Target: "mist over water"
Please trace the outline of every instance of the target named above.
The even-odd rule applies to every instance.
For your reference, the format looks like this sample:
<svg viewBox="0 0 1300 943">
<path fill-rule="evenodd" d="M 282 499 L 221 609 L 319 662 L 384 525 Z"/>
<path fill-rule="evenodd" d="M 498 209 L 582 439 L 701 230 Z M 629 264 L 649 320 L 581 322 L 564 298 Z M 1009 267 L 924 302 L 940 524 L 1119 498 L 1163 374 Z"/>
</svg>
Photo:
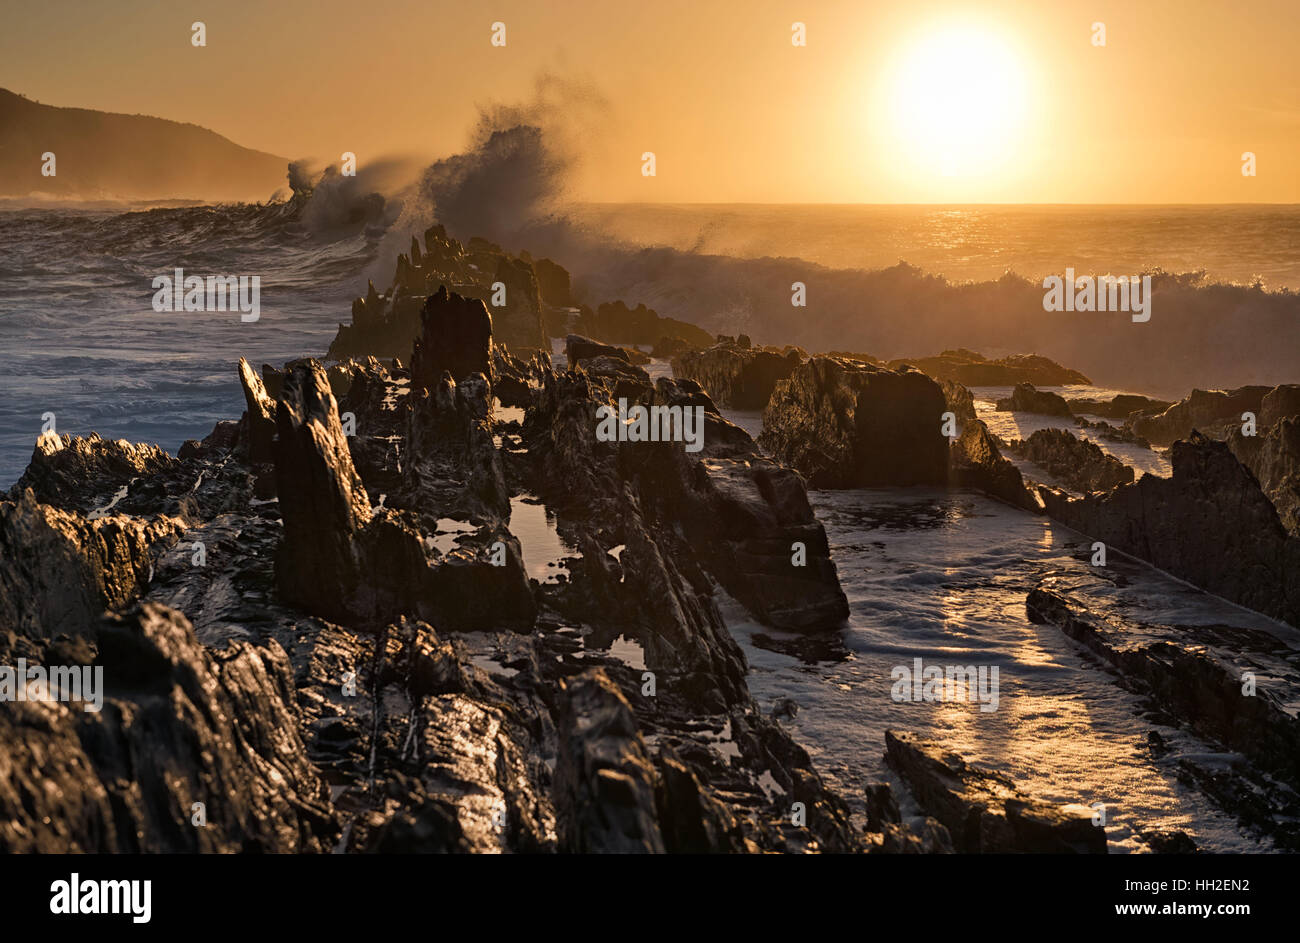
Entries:
<svg viewBox="0 0 1300 943">
<path fill-rule="evenodd" d="M 156 442 L 172 451 L 244 408 L 233 364 L 243 355 L 256 365 L 323 353 L 369 277 L 385 291 L 398 253 L 436 220 L 462 241 L 477 235 L 568 267 L 578 299 L 593 306 L 619 298 L 721 333 L 748 333 L 757 343 L 798 344 L 810 351 L 850 350 L 885 358 L 921 356 L 963 346 L 988 354 L 1039 352 L 1086 373 L 1097 383 L 1175 399 L 1201 388 L 1294 381 L 1300 326 L 1300 207 L 1036 207 L 607 205 L 574 202 L 569 182 L 580 161 L 583 123 L 605 107 L 598 94 L 580 85 L 543 79 L 534 102 L 485 109 L 468 150 L 425 166 L 397 158 L 373 161 L 350 178 L 295 162 L 290 172 L 299 194 L 287 202 L 143 209 L 0 209 L 0 366 L 10 388 L 0 409 L 0 480 L 9 483 L 25 468 L 45 411 L 56 413 L 58 431 Z M 1134 325 L 1127 313 L 1044 313 L 1041 277 L 1076 270 L 1076 274 L 1156 272 L 1151 322 Z M 226 313 L 154 313 L 150 279 L 180 266 L 192 274 L 258 275 L 262 286 L 262 319 L 249 325 Z M 808 307 L 791 306 L 791 284 L 806 283 Z"/>
</svg>

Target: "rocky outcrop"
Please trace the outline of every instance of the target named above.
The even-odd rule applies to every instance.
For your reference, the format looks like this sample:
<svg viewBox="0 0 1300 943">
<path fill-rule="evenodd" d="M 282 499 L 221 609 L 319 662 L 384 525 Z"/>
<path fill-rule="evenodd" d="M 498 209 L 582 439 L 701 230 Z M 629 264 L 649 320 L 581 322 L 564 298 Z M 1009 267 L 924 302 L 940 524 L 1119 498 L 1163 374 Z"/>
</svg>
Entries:
<svg viewBox="0 0 1300 943">
<path fill-rule="evenodd" d="M 996 402 L 996 410 L 1001 411 L 1011 411 L 1026 412 L 1054 416 L 1072 416 L 1067 400 L 1058 394 L 1048 391 L 1039 391 L 1030 383 L 1021 383 L 1016 385 L 1010 398 L 1000 399 Z"/>
<path fill-rule="evenodd" d="M 1039 466 L 1073 490 L 1081 492 L 1106 491 L 1118 486 L 1133 483 L 1135 475 L 1133 469 L 1109 454 L 1093 443 L 1079 439 L 1066 430 L 1050 428 L 1035 431 L 1028 440 L 1018 441 L 1008 444 L 1008 450 Z"/>
<path fill-rule="evenodd" d="M 1284 526 L 1292 536 L 1300 536 L 1300 386 L 1278 386 L 1263 397 L 1254 435 L 1245 435 L 1241 424 L 1233 424 L 1229 431 L 1227 443 L 1237 458 L 1251 470 L 1274 505 Z"/>
<path fill-rule="evenodd" d="M 602 343 L 581 335 L 571 334 L 566 337 L 565 348 L 566 355 L 570 369 L 574 369 L 584 361 L 595 358 L 608 357 L 631 364 L 632 360 L 627 351 L 621 347 Z"/>
<path fill-rule="evenodd" d="M 420 314 L 420 333 L 415 339 L 411 359 L 412 390 L 430 390 L 439 382 L 446 371 L 457 382 L 475 373 L 490 377 L 493 342 L 493 320 L 482 301 L 462 297 L 441 287 L 425 301 Z"/>
<path fill-rule="evenodd" d="M 950 453 L 951 467 L 951 482 L 956 486 L 977 489 L 1013 505 L 1037 513 L 1041 511 L 1041 506 L 1027 486 L 1019 469 L 1001 454 L 996 440 L 982 420 L 971 420 L 964 425 L 960 436 L 952 444 Z"/>
<path fill-rule="evenodd" d="M 701 408 L 705 421 L 703 450 L 695 456 L 672 444 L 631 443 L 625 451 L 642 492 L 643 505 L 657 517 L 673 523 L 699 551 L 703 562 L 725 587 L 762 622 L 784 628 L 804 630 L 833 626 L 848 617 L 847 601 L 841 590 L 824 529 L 812 512 L 803 480 L 791 469 L 763 456 L 748 434 L 720 416 L 707 394 L 695 382 L 662 379 L 658 382 L 651 405 L 675 409 Z"/>
<path fill-rule="evenodd" d="M 442 289 L 484 304 L 491 311 L 495 339 L 519 353 L 529 348 L 547 348 L 538 284 L 531 265 L 485 240 L 474 238 L 466 246 L 449 236 L 441 225 L 426 230 L 423 253 L 414 237 L 410 254 L 399 255 L 391 288 L 381 295 L 370 282 L 366 295 L 353 301 L 351 325 L 341 325 L 328 353 L 329 360 L 360 356 L 407 357 L 422 326 L 421 313 L 427 298 Z M 497 285 L 505 287 L 503 300 Z M 505 303 L 492 305 L 494 299 Z"/>
<path fill-rule="evenodd" d="M 1179 439 L 1187 438 L 1195 428 L 1211 438 L 1225 438 L 1230 427 L 1241 424 L 1244 412 L 1260 413 L 1263 399 L 1270 387 L 1248 386 L 1229 391 L 1213 391 L 1193 390 L 1188 397 L 1159 413 L 1134 417 L 1128 424 L 1134 432 L 1157 446 L 1166 446 Z"/>
<path fill-rule="evenodd" d="M 14 501 L 0 500 L 0 637 L 10 632 L 27 639 L 52 639 L 59 635 L 79 635 L 106 609 L 120 608 L 145 591 L 158 558 L 176 542 L 183 529 L 176 520 L 164 518 L 149 521 L 114 515 L 92 520 L 37 501 L 34 492 L 27 488 Z"/>
<path fill-rule="evenodd" d="M 946 380 L 968 386 L 1010 386 L 1026 383 L 1044 386 L 1090 385 L 1091 381 L 1080 372 L 1064 367 L 1048 358 L 1038 355 L 1016 355 L 990 360 L 975 352 L 963 348 L 943 351 L 939 356 L 890 361 L 888 365 L 891 369 L 897 369 L 905 364 L 911 365 L 937 380 Z"/>
<path fill-rule="evenodd" d="M 106 440 L 94 433 L 85 438 L 46 433 L 37 440 L 29 466 L 8 493 L 11 500 L 19 498 L 29 488 L 38 501 L 66 509 L 90 512 L 109 504 L 117 492 L 138 477 L 167 472 L 175 467 L 176 461 L 164 450 L 152 445 L 131 443 L 124 440 Z"/>
<path fill-rule="evenodd" d="M 335 824 L 324 781 L 307 759 L 299 734 L 292 680 L 284 651 L 273 643 L 263 648 L 241 642 L 211 654 L 199 645 L 186 618 L 168 608 L 148 603 L 87 630 L 79 656 L 59 661 L 102 669 L 104 702 L 99 712 L 84 711 L 81 704 L 30 702 L 7 705 L 0 718 L 0 851 L 11 853 L 144 853 L 245 852 L 282 853 L 323 851 Z"/>
<path fill-rule="evenodd" d="M 1264 770 L 1300 788 L 1300 721 L 1292 706 L 1300 693 L 1300 673 L 1283 638 L 1240 626 L 1212 625 L 1164 625 L 1145 619 L 1140 623 L 1106 610 L 1085 596 L 1076 597 L 1070 582 L 1050 577 L 1029 593 L 1027 609 L 1032 621 L 1053 625 L 1103 659 L 1164 710 L 1225 749 L 1244 754 Z M 1258 683 L 1243 683 L 1248 676 Z"/>
<path fill-rule="evenodd" d="M 1013 783 L 1002 775 L 970 766 L 960 757 L 912 735 L 886 731 L 886 761 L 901 775 L 922 809 L 945 826 L 957 851 L 967 853 L 1105 854 L 1108 846 L 1104 829 L 1092 823 L 1091 810 L 1083 807 L 1066 807 L 1028 797 L 1016 789 Z"/>
<path fill-rule="evenodd" d="M 685 351 L 673 357 L 672 362 L 674 376 L 695 381 L 709 393 L 711 399 L 719 406 L 741 410 L 761 410 L 766 406 L 777 383 L 787 378 L 804 357 L 801 349 L 789 347 L 782 349 L 766 347 L 741 346 L 737 343 L 720 343 L 706 349 Z"/>
<path fill-rule="evenodd" d="M 261 376 L 254 372 L 247 360 L 241 357 L 238 363 L 238 370 L 246 404 L 246 411 L 244 419 L 248 453 L 250 462 L 255 464 L 273 462 L 272 443 L 276 432 L 275 401 L 268 395 Z"/>
<path fill-rule="evenodd" d="M 555 778 L 555 801 L 561 845 L 567 850 L 582 853 L 663 853 L 665 849 L 655 805 L 655 770 L 629 705 L 616 686 L 601 672 L 595 671 L 578 676 L 564 687 L 558 725 L 559 750 Z"/>
<path fill-rule="evenodd" d="M 1273 506 L 1250 471 L 1237 460 L 1227 446 L 1194 432 L 1188 440 L 1176 442 L 1171 449 L 1172 476 L 1168 479 L 1150 474 L 1108 493 L 1073 499 L 1050 489 L 1039 488 L 1048 513 L 1072 528 L 1220 596 L 1300 627 L 1300 539 L 1287 534 Z"/>
<path fill-rule="evenodd" d="M 906 367 L 896 371 L 856 361 L 817 356 L 799 365 L 787 380 L 779 382 L 764 413 L 761 443 L 773 456 L 798 470 L 814 488 L 869 487 L 887 485 L 940 484 L 947 480 L 947 442 L 942 433 L 942 415 L 948 407 L 941 386 L 925 374 Z"/>
<path fill-rule="evenodd" d="M 976 413 L 973 396 L 969 389 L 959 383 L 945 379 L 940 379 L 939 381 L 944 393 L 945 400 L 948 410 L 952 412 L 959 423 L 963 423 L 976 418 Z"/>
<path fill-rule="evenodd" d="M 1119 394 L 1108 400 L 1100 400 L 1088 398 L 1073 399 L 1069 401 L 1070 408 L 1076 415 L 1085 414 L 1112 419 L 1127 419 L 1135 413 L 1156 414 L 1168 409 L 1172 404 L 1166 401 L 1158 400 L 1135 394 Z"/>
</svg>

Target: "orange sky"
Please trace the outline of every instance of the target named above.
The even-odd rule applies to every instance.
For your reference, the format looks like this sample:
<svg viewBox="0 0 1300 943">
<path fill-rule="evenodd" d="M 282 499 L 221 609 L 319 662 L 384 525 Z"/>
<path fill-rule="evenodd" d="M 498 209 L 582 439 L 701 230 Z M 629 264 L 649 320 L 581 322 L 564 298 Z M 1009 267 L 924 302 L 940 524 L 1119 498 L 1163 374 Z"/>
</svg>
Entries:
<svg viewBox="0 0 1300 943">
<path fill-rule="evenodd" d="M 1091 0 L 869 3 L 860 0 L 611 2 L 607 0 L 494 0 L 493 4 L 335 0 L 178 3 L 174 0 L 115 0 L 109 4 L 46 0 L 6 10 L 0 44 L 0 85 L 48 104 L 154 115 L 208 126 L 238 143 L 290 157 L 336 158 L 346 149 L 365 159 L 398 152 L 440 157 L 464 147 L 479 104 L 527 100 L 540 73 L 552 73 L 595 90 L 605 104 L 576 111 L 569 131 L 584 155 L 573 195 L 594 200 L 737 202 L 1300 202 L 1300 4 L 1293 0 Z M 942 88 L 976 86 L 986 74 L 978 49 L 997 49 L 991 69 L 1013 62 L 1025 113 L 997 138 L 949 135 L 950 174 L 938 173 L 925 148 L 945 131 L 916 100 L 902 64 L 944 31 L 976 50 L 970 63 L 945 57 Z M 994 93 L 963 111 L 974 127 L 998 117 L 1005 96 Z M 489 42 L 494 19 L 507 23 L 507 46 L 495 49 Z M 207 23 L 208 47 L 190 46 L 190 23 Z M 791 23 L 807 23 L 808 46 L 791 46 Z M 1241 176 L 1242 152 L 1257 154 L 1258 176 Z M 641 153 L 657 154 L 657 176 L 641 176 Z M 1094 21 L 1106 23 L 1106 47 L 1090 43 Z"/>
</svg>

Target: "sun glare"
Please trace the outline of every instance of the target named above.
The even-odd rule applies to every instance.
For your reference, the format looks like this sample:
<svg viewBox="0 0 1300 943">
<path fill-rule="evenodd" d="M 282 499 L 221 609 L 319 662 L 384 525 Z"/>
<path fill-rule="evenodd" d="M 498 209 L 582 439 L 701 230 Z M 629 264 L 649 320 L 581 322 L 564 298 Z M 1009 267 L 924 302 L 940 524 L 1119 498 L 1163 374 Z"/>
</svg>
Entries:
<svg viewBox="0 0 1300 943">
<path fill-rule="evenodd" d="M 925 34 L 903 53 L 889 82 L 892 125 L 899 156 L 918 171 L 950 177 L 985 175 L 1013 154 L 1028 116 L 1029 85 L 1023 62 L 1014 47 L 995 32 L 971 27 L 953 27 Z"/>
</svg>

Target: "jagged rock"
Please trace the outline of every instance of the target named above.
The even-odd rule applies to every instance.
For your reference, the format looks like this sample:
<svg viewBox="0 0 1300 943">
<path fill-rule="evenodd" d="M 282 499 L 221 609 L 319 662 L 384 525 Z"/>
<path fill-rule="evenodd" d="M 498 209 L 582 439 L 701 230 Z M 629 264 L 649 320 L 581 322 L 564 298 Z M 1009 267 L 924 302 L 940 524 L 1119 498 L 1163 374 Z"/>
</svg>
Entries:
<svg viewBox="0 0 1300 943">
<path fill-rule="evenodd" d="M 90 521 L 76 514 L 38 503 L 33 492 L 27 488 L 13 501 L 0 501 L 0 633 L 9 632 L 31 639 L 49 639 L 61 634 L 82 635 L 103 610 L 123 607 L 146 588 L 158 558 L 175 543 L 182 529 L 171 519 L 147 521 L 114 515 Z"/>
<path fill-rule="evenodd" d="M 1240 425 L 1243 412 L 1260 412 L 1263 398 L 1270 388 L 1261 386 L 1248 386 L 1229 391 L 1206 391 L 1194 389 L 1188 397 L 1158 414 L 1136 416 L 1128 423 L 1134 432 L 1158 446 L 1167 446 L 1176 440 L 1188 437 L 1195 428 L 1214 438 L 1223 438 L 1232 424 Z"/>
<path fill-rule="evenodd" d="M 248 438 L 248 452 L 250 461 L 254 463 L 273 462 L 272 441 L 276 433 L 275 402 L 267 393 L 262 378 L 255 373 L 246 359 L 241 357 L 238 363 L 238 369 L 246 403 L 246 427 Z"/>
<path fill-rule="evenodd" d="M 355 598 L 361 583 L 361 565 L 355 540 L 371 516 L 371 505 L 353 465 L 348 444 L 341 427 L 337 407 L 322 367 L 314 363 L 296 366 L 286 377 L 276 416 L 278 434 L 274 448 L 280 507 L 284 524 L 284 537 L 275 565 L 281 591 L 286 600 L 337 621 L 348 621 L 355 612 Z"/>
<path fill-rule="evenodd" d="M 1300 418 L 1300 384 L 1288 384 L 1275 387 L 1263 396 L 1258 417 L 1258 428 L 1268 428 L 1285 418 Z"/>
<path fill-rule="evenodd" d="M 474 373 L 490 376 L 494 327 L 492 318 L 482 301 L 463 297 L 441 288 L 427 299 L 420 313 L 420 335 L 415 339 L 411 365 L 412 390 L 430 390 L 447 371 L 457 382 Z"/>
<path fill-rule="evenodd" d="M 1106 441 L 1136 445 L 1142 448 L 1150 449 L 1151 445 L 1146 439 L 1134 433 L 1128 425 L 1117 427 L 1102 420 L 1091 421 L 1081 416 L 1075 415 L 1074 420 L 1075 425 L 1080 428 L 1090 428 L 1098 430 L 1100 437 Z"/>
<path fill-rule="evenodd" d="M 1047 488 L 1038 489 L 1049 515 L 1079 531 L 1218 595 L 1300 627 L 1300 539 L 1288 535 L 1275 509 L 1249 470 L 1223 445 L 1194 432 L 1186 441 L 1176 442 L 1171 449 L 1172 478 L 1147 475 L 1130 485 L 1123 485 L 1106 494 L 1073 499 Z"/>
<path fill-rule="evenodd" d="M 940 378 L 939 381 L 944 393 L 945 400 L 948 410 L 952 412 L 959 423 L 963 423 L 976 418 L 976 413 L 973 396 L 968 388 L 959 383 L 945 379 Z"/>
<path fill-rule="evenodd" d="M 975 488 L 1018 507 L 1038 513 L 1042 508 L 1027 486 L 1019 469 L 1001 454 L 995 439 L 983 421 L 976 419 L 964 424 L 960 437 L 951 445 L 951 482 L 957 486 Z"/>
<path fill-rule="evenodd" d="M 536 360 L 526 360 L 516 357 L 504 348 L 494 345 L 492 351 L 492 373 L 490 379 L 493 393 L 503 406 L 523 408 L 527 408 L 531 403 L 533 389 L 540 384 L 539 365 Z"/>
<path fill-rule="evenodd" d="M 493 283 L 504 285 L 506 292 L 504 305 L 495 308 L 493 331 L 496 341 L 518 352 L 528 348 L 544 349 L 549 347 L 542 315 L 539 289 L 533 266 L 524 260 L 503 254 L 498 260 Z"/>
<path fill-rule="evenodd" d="M 77 704 L 31 702 L 9 705 L 0 717 L 0 852 L 56 853 L 320 852 L 337 829 L 323 781 L 308 760 L 298 735 L 292 682 L 284 652 L 274 643 L 264 648 L 241 643 L 210 655 L 199 644 L 183 615 L 147 602 L 125 615 L 107 619 L 93 632 L 94 666 L 102 669 L 106 698 L 101 712 L 86 712 Z M 191 823 L 198 803 L 205 821 L 203 828 Z"/>
<path fill-rule="evenodd" d="M 562 691 L 557 729 L 559 749 L 555 775 L 554 800 L 562 849 L 582 853 L 662 853 L 666 850 L 655 803 L 656 774 L 628 702 L 603 671 L 596 669 L 571 680 Z"/>
<path fill-rule="evenodd" d="M 634 443 L 626 446 L 627 463 L 634 467 L 644 504 L 654 514 L 680 529 L 716 578 L 762 622 L 784 628 L 804 630 L 832 626 L 848 617 L 848 607 L 832 561 L 825 531 L 812 512 L 803 480 L 792 470 L 763 456 L 749 435 L 720 416 L 706 393 L 694 381 L 660 378 L 652 404 L 672 408 L 700 408 L 705 421 L 702 452 L 693 455 L 674 443 Z"/>
<path fill-rule="evenodd" d="M 499 246 L 475 237 L 465 246 L 449 236 L 441 225 L 426 230 L 424 253 L 420 253 L 414 239 L 412 254 L 399 256 L 391 289 L 385 294 L 378 293 L 370 282 L 366 297 L 353 300 L 352 325 L 341 325 L 327 355 L 330 360 L 370 354 L 383 357 L 406 356 L 421 327 L 421 311 L 427 298 L 442 289 L 468 299 L 489 303 L 499 293 L 494 286 L 501 282 L 506 288 L 505 304 L 491 308 L 498 340 L 520 350 L 545 346 L 546 342 L 542 321 L 542 303 L 532 266 L 525 260 L 508 255 Z"/>
<path fill-rule="evenodd" d="M 1018 383 L 1014 389 L 1011 398 L 999 399 L 996 403 L 996 409 L 1000 411 L 1016 411 L 1055 416 L 1072 416 L 1067 400 L 1058 394 L 1048 391 L 1039 391 L 1030 383 Z"/>
<path fill-rule="evenodd" d="M 1107 853 L 1106 831 L 1092 823 L 1090 810 L 1075 811 L 1030 797 L 1018 791 L 1010 780 L 999 774 L 969 766 L 961 757 L 944 751 L 939 745 L 925 742 L 910 734 L 886 731 L 886 759 L 907 783 L 920 806 L 946 827 L 958 852 L 969 853 Z"/>
<path fill-rule="evenodd" d="M 655 764 L 658 775 L 656 794 L 656 808 L 666 852 L 691 854 L 722 853 L 747 850 L 739 835 L 738 823 L 724 805 L 718 801 L 671 749 L 663 749 Z"/>
<path fill-rule="evenodd" d="M 712 400 L 720 406 L 746 410 L 761 410 L 766 406 L 777 383 L 787 378 L 803 358 L 801 349 L 789 348 L 752 347 L 745 338 L 746 343 L 718 344 L 703 350 L 688 350 L 672 358 L 673 376 L 695 381 L 708 391 Z"/>
<path fill-rule="evenodd" d="M 88 512 L 108 503 L 116 492 L 136 478 L 172 470 L 178 461 L 155 445 L 131 443 L 125 440 L 104 440 L 96 432 L 85 438 L 47 433 L 38 438 L 28 467 L 8 492 L 9 499 L 18 499 L 29 488 L 38 501 L 66 509 Z"/>
<path fill-rule="evenodd" d="M 1041 355 L 1016 355 L 990 360 L 975 352 L 963 348 L 954 350 L 945 350 L 939 356 L 889 361 L 890 369 L 898 369 L 905 364 L 911 365 L 937 380 L 947 380 L 967 386 L 1010 386 L 1026 383 L 1048 386 L 1091 385 L 1090 379 L 1081 373 L 1063 366 Z"/>
<path fill-rule="evenodd" d="M 1104 491 L 1134 481 L 1134 470 L 1107 453 L 1093 443 L 1079 439 L 1063 429 L 1048 428 L 1035 431 L 1028 440 L 1014 442 L 1008 445 L 1009 450 L 1040 466 L 1074 490 L 1082 492 Z"/>
<path fill-rule="evenodd" d="M 1284 526 L 1292 536 L 1300 536 L 1300 386 L 1279 386 L 1263 397 L 1254 436 L 1248 436 L 1243 433 L 1241 424 L 1233 423 L 1227 442 L 1236 457 L 1251 470 L 1274 505 Z"/>
<path fill-rule="evenodd" d="M 840 488 L 943 483 L 947 478 L 947 443 L 941 432 L 941 418 L 947 406 L 941 386 L 923 373 L 906 367 L 896 371 L 859 362 L 818 356 L 799 365 L 787 380 L 779 382 L 764 413 L 761 442 L 772 455 L 800 471 L 814 488 Z"/>
<path fill-rule="evenodd" d="M 643 369 L 620 358 L 609 356 L 596 356 L 581 360 L 578 368 L 604 386 L 614 400 L 626 399 L 633 403 L 648 390 L 650 381 L 648 373 Z"/>
</svg>

